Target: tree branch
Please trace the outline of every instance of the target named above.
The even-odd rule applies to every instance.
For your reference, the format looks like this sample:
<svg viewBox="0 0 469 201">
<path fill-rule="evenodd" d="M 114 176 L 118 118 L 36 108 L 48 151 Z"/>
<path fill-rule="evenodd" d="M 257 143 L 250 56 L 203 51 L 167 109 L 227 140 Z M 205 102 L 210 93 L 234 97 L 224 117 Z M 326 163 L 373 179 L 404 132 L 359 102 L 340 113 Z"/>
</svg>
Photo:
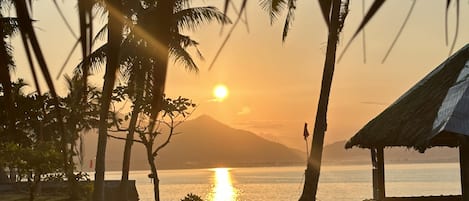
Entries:
<svg viewBox="0 0 469 201">
<path fill-rule="evenodd" d="M 114 136 L 109 134 L 107 136 L 111 138 L 116 139 L 127 141 L 127 139 L 123 137 Z M 134 139 L 131 141 L 140 143 L 144 144 L 144 142 L 140 140 L 136 140 Z"/>
</svg>

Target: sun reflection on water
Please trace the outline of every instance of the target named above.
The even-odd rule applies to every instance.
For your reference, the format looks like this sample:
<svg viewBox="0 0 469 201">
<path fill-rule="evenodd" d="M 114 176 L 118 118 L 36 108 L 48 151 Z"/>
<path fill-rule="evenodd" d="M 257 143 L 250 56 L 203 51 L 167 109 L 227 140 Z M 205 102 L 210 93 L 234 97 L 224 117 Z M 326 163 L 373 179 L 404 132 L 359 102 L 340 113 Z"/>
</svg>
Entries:
<svg viewBox="0 0 469 201">
<path fill-rule="evenodd" d="M 228 168 L 217 168 L 213 169 L 214 173 L 214 177 L 215 183 L 213 188 L 212 191 L 211 201 L 236 201 L 237 199 L 237 191 L 233 186 L 230 173 Z"/>
</svg>

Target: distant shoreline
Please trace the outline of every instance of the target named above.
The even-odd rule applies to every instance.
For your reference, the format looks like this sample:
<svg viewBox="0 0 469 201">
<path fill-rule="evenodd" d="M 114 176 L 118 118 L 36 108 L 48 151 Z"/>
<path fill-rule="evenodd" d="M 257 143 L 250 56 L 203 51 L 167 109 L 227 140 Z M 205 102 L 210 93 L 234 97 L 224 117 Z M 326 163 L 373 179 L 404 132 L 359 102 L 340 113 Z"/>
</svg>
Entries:
<svg viewBox="0 0 469 201">
<path fill-rule="evenodd" d="M 300 163 L 278 164 L 266 164 L 260 165 L 256 164 L 240 165 L 234 165 L 236 164 L 231 165 L 227 164 L 228 165 L 221 165 L 193 166 L 189 167 L 187 166 L 183 167 L 167 168 L 160 168 L 157 170 L 179 170 L 202 169 L 225 168 L 263 168 L 286 167 L 306 167 L 305 163 Z M 390 164 L 394 165 L 399 164 L 453 164 L 459 164 L 459 161 L 446 161 L 443 160 L 439 161 L 386 161 L 385 164 Z M 343 165 L 347 166 L 360 165 L 371 165 L 371 161 L 324 161 L 322 165 L 323 167 L 328 166 L 336 166 Z M 149 169 L 141 169 L 138 168 L 134 169 L 129 170 L 131 171 L 149 171 Z M 122 170 L 118 169 L 111 169 L 105 171 L 114 172 L 118 172 Z M 90 173 L 94 171 L 90 169 L 84 170 L 83 171 Z"/>
</svg>

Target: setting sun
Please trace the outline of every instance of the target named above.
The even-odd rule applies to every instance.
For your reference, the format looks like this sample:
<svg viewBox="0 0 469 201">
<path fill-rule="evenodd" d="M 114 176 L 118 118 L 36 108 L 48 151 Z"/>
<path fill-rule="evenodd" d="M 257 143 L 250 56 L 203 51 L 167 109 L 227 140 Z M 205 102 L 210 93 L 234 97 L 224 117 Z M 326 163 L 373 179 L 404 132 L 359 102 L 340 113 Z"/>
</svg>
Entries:
<svg viewBox="0 0 469 201">
<path fill-rule="evenodd" d="M 228 93 L 228 88 L 224 85 L 219 85 L 215 86 L 215 87 L 213 91 L 213 96 L 217 99 L 215 100 L 221 101 L 225 99 L 227 97 L 229 92 Z"/>
</svg>

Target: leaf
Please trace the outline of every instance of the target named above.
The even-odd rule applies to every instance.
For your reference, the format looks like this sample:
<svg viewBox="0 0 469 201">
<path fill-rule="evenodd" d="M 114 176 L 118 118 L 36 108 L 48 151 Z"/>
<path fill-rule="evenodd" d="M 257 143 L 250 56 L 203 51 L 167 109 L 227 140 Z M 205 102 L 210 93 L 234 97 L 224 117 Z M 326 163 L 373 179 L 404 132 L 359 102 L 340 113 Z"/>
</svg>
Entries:
<svg viewBox="0 0 469 201">
<path fill-rule="evenodd" d="M 449 7 L 451 3 L 451 0 L 447 0 L 446 4 L 445 15 L 445 44 L 448 45 L 448 15 Z"/>
<path fill-rule="evenodd" d="M 328 28 L 330 27 L 330 14 L 331 10 L 332 0 L 318 0 L 319 4 L 321 8 L 322 14 Z"/>
<path fill-rule="evenodd" d="M 272 24 L 278 17 L 278 16 L 286 6 L 287 4 L 287 0 L 261 0 L 260 3 L 261 7 L 269 13 L 270 17 L 270 23 Z"/>
<path fill-rule="evenodd" d="M 340 61 L 343 56 L 347 50 L 350 45 L 353 41 L 364 28 L 373 17 L 374 17 L 378 10 L 379 10 L 386 0 L 375 0 L 368 11 L 364 17 L 364 18 L 357 29 L 354 34 L 345 47 L 338 59 Z"/>
<path fill-rule="evenodd" d="M 451 55 L 454 50 L 458 36 L 459 32 L 460 16 L 460 7 L 459 0 L 456 0 L 456 22 L 455 33 L 454 37 L 450 50 L 449 55 Z"/>
<path fill-rule="evenodd" d="M 377 12 L 379 10 L 386 0 L 375 0 L 374 2 L 368 11 L 364 18 L 360 24 L 360 25 L 354 34 L 351 40 L 353 40 L 358 34 L 367 24 L 375 15 Z"/>
<path fill-rule="evenodd" d="M 288 31 L 290 28 L 294 19 L 294 15 L 296 7 L 296 0 L 289 0 L 288 3 L 288 11 L 284 27 L 282 37 L 282 41 L 285 42 L 288 32 Z"/>
</svg>

